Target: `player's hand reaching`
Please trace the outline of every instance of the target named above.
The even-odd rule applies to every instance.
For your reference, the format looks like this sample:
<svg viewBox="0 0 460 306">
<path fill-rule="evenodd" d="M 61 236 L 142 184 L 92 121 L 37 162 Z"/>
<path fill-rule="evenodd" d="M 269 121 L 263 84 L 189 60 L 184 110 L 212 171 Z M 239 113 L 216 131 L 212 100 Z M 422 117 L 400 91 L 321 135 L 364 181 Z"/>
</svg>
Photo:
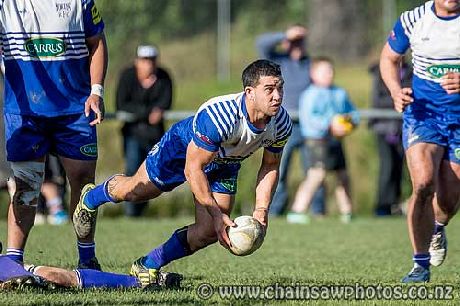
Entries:
<svg viewBox="0 0 460 306">
<path fill-rule="evenodd" d="M 402 113 L 407 105 L 408 105 L 413 102 L 412 93 L 413 92 L 411 88 L 402 88 L 398 90 L 391 93 L 392 98 L 394 103 L 394 107 L 397 112 Z"/>
<path fill-rule="evenodd" d="M 228 215 L 222 213 L 220 217 L 219 216 L 213 217 L 214 227 L 215 230 L 219 241 L 222 246 L 228 249 L 229 249 L 231 244 L 228 235 L 227 231 L 227 227 L 231 227 L 235 226 L 235 223 L 230 219 Z"/>
<path fill-rule="evenodd" d="M 451 94 L 460 93 L 460 73 L 457 73 L 451 72 L 446 74 L 442 77 L 441 86 L 445 89 L 448 94 Z"/>
<path fill-rule="evenodd" d="M 93 94 L 91 94 L 88 98 L 85 103 L 85 116 L 87 117 L 89 116 L 91 111 L 95 113 L 96 117 L 93 121 L 90 122 L 90 125 L 93 126 L 97 124 L 99 124 L 103 121 L 105 112 L 104 103 L 102 99 L 102 98 L 97 95 Z"/>
</svg>

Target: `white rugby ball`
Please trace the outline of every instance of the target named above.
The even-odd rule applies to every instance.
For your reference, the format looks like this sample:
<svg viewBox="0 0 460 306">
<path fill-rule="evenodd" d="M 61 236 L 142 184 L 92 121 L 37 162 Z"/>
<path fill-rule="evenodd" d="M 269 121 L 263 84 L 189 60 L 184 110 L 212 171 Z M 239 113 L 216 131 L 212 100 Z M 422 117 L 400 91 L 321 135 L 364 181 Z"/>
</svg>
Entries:
<svg viewBox="0 0 460 306">
<path fill-rule="evenodd" d="M 230 252 L 238 256 L 245 256 L 251 254 L 259 248 L 262 244 L 264 239 L 265 233 L 264 229 L 262 225 L 259 221 L 255 219 L 251 216 L 241 216 L 234 219 L 235 227 L 229 227 L 228 234 L 231 244 L 230 248 Z"/>
</svg>

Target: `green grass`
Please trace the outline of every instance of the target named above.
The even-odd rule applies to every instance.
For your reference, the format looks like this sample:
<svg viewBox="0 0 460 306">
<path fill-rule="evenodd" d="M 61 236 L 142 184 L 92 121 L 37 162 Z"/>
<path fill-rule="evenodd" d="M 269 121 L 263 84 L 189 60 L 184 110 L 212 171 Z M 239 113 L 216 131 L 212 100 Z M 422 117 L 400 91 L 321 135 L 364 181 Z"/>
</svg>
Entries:
<svg viewBox="0 0 460 306">
<path fill-rule="evenodd" d="M 184 274 L 183 290 L 177 291 L 143 292 L 136 290 L 76 290 L 54 293 L 48 293 L 32 291 L 20 293 L 14 292 L 0 293 L 0 305 L 66 304 L 71 305 L 94 304 L 177 304 L 181 303 L 194 304 L 211 303 L 224 304 L 264 304 L 264 300 L 223 300 L 215 295 L 205 302 L 196 295 L 196 288 L 202 283 L 208 283 L 214 286 L 239 284 L 266 285 L 290 285 L 298 283 L 305 285 L 328 285 L 337 284 L 354 286 L 356 282 L 365 285 L 399 285 L 399 280 L 411 267 L 411 251 L 404 218 L 379 219 L 371 218 L 358 218 L 348 225 L 342 225 L 334 216 L 323 220 L 315 220 L 309 226 L 289 225 L 283 219 L 271 220 L 269 232 L 262 248 L 249 257 L 235 257 L 218 245 L 212 246 L 190 257 L 175 262 L 166 268 Z M 142 219 L 138 221 L 122 219 L 101 219 L 98 225 L 97 238 L 97 252 L 104 270 L 123 273 L 128 271 L 132 261 L 169 237 L 173 230 L 191 221 L 191 219 Z M 26 257 L 27 262 L 73 268 L 77 260 L 74 238 L 71 227 L 36 226 L 33 230 L 28 245 Z M 450 247 L 449 256 L 443 266 L 433 269 L 431 286 L 449 284 L 454 286 L 454 300 L 447 303 L 451 305 L 458 304 L 460 300 L 458 283 L 460 267 L 457 254 L 460 248 L 460 236 L 454 234 L 460 230 L 460 223 L 454 221 L 448 228 Z M 373 301 L 354 301 L 353 304 L 419 304 L 424 301 Z M 6 223 L 0 222 L 0 240 L 5 241 Z M 346 301 L 327 301 L 328 304 L 343 305 Z"/>
</svg>

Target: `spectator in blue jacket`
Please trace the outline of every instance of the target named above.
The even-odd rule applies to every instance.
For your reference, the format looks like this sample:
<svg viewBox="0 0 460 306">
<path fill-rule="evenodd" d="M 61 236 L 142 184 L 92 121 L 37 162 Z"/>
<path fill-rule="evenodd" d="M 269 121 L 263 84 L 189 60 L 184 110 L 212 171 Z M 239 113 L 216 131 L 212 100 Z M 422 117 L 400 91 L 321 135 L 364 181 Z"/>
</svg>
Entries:
<svg viewBox="0 0 460 306">
<path fill-rule="evenodd" d="M 280 169 L 279 181 L 270 208 L 270 215 L 281 215 L 285 210 L 288 203 L 287 177 L 292 156 L 295 150 L 299 150 L 301 154 L 303 170 L 306 172 L 308 168 L 308 152 L 305 146 L 300 132 L 299 121 L 295 116 L 298 111 L 300 94 L 310 85 L 310 78 L 309 74 L 310 66 L 310 59 L 307 55 L 305 45 L 307 30 L 304 26 L 295 25 L 288 28 L 286 32 L 272 33 L 266 33 L 258 37 L 256 42 L 260 57 L 273 61 L 280 65 L 285 83 L 284 88 L 283 105 L 293 119 L 293 126 L 291 135 L 283 151 Z M 325 214 L 325 207 L 324 202 L 325 192 L 323 187 L 320 187 L 313 200 L 312 211 L 317 214 L 321 215 Z"/>
<path fill-rule="evenodd" d="M 344 223 L 348 223 L 351 219 L 352 207 L 349 182 L 341 139 L 352 131 L 359 121 L 358 113 L 350 100 L 346 91 L 342 88 L 333 85 L 334 75 L 334 69 L 332 61 L 325 57 L 314 59 L 311 70 L 312 85 L 301 94 L 299 106 L 299 115 L 301 132 L 310 155 L 310 167 L 304 180 L 298 188 L 292 210 L 287 217 L 290 223 L 308 223 L 308 217 L 306 213 L 318 188 L 324 183 L 327 171 L 334 171 L 337 177 L 337 185 L 335 191 L 337 203 Z"/>
</svg>

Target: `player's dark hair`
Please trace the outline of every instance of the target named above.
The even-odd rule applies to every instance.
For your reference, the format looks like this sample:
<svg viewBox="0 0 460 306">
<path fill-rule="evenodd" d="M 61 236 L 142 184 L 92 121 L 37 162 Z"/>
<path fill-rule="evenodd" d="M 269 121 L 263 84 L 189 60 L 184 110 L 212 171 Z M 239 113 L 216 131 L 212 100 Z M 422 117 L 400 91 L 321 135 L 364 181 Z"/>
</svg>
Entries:
<svg viewBox="0 0 460 306">
<path fill-rule="evenodd" d="M 249 86 L 254 87 L 258 84 L 261 77 L 266 76 L 271 76 L 281 78 L 281 69 L 279 65 L 275 63 L 268 60 L 265 60 L 257 60 L 248 65 L 243 71 L 242 76 L 243 88 Z"/>
</svg>

